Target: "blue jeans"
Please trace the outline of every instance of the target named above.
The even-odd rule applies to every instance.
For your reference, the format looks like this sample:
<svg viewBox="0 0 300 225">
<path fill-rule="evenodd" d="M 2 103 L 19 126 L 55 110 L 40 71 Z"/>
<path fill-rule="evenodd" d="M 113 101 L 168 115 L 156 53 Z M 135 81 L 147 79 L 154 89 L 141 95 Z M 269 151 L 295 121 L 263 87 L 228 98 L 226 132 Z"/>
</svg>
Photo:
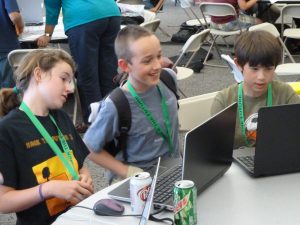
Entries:
<svg viewBox="0 0 300 225">
<path fill-rule="evenodd" d="M 101 19 L 71 28 L 65 33 L 67 34 L 71 53 L 78 67 L 77 74 L 77 84 L 80 97 L 82 111 L 83 113 L 83 121 L 87 123 L 90 112 L 89 107 L 90 103 L 99 101 L 114 89 L 113 78 L 117 73 L 117 66 L 118 68 L 117 58 L 114 51 L 114 41 L 120 28 L 120 17 L 110 17 Z"/>
<path fill-rule="evenodd" d="M 255 18 L 241 13 L 238 19 L 239 20 L 234 20 L 227 23 L 221 24 L 217 24 L 213 22 L 210 23 L 210 27 L 214 29 L 216 29 L 224 31 L 232 31 L 239 30 L 239 27 L 241 27 L 241 29 L 247 29 L 251 26 L 255 24 Z"/>
<path fill-rule="evenodd" d="M 145 9 L 150 9 L 154 7 L 154 5 L 149 1 L 151 0 L 143 0 L 143 4 L 145 5 Z"/>
<path fill-rule="evenodd" d="M 15 85 L 15 83 L 13 79 L 13 71 L 9 64 L 7 60 L 7 53 L 0 53 L 0 88 L 7 87 L 14 87 Z"/>
</svg>

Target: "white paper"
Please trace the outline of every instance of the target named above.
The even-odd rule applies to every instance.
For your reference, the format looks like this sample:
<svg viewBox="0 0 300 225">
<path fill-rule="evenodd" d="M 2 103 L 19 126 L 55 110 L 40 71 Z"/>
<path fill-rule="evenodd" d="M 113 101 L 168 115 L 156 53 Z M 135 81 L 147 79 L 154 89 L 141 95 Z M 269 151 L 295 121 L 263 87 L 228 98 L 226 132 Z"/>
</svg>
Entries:
<svg viewBox="0 0 300 225">
<path fill-rule="evenodd" d="M 232 70 L 231 72 L 234 76 L 235 80 L 239 83 L 243 81 L 243 75 L 241 71 L 240 71 L 235 63 L 232 58 L 228 55 L 226 55 L 222 54 L 221 57 L 225 60 L 227 61 L 230 66 Z"/>
<path fill-rule="evenodd" d="M 117 4 L 121 11 L 121 14 L 124 16 L 134 17 L 135 16 L 140 16 L 144 17 L 144 7 L 146 6 L 142 5 L 134 5 L 121 3 L 117 3 Z"/>
</svg>

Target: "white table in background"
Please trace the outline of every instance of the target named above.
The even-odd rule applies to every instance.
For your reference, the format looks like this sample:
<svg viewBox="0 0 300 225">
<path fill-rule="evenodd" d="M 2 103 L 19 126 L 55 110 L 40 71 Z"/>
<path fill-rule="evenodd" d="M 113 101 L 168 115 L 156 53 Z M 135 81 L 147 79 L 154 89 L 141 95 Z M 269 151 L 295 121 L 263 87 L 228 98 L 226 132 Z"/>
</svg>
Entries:
<svg viewBox="0 0 300 225">
<path fill-rule="evenodd" d="M 29 26 L 25 26 L 24 31 L 19 37 L 19 41 L 22 42 L 35 42 L 36 39 L 44 34 L 45 30 L 45 24 L 41 25 L 37 25 Z M 59 40 L 63 41 L 67 41 L 67 36 L 65 35 L 64 28 L 62 20 L 62 18 L 59 18 L 58 23 L 55 27 L 53 34 L 51 38 L 51 41 L 59 41 Z"/>
</svg>

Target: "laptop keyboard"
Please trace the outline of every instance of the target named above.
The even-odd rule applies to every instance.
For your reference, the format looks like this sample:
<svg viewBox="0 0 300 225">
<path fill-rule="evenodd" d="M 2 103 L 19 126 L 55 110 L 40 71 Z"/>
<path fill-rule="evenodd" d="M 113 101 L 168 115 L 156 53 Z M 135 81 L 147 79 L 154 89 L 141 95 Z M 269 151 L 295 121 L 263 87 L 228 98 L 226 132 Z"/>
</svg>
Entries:
<svg viewBox="0 0 300 225">
<path fill-rule="evenodd" d="M 254 156 L 245 156 L 241 157 L 237 157 L 237 159 L 241 161 L 245 166 L 253 172 L 254 170 Z"/>
<path fill-rule="evenodd" d="M 165 175 L 161 176 L 157 179 L 156 190 L 155 188 L 154 201 L 157 203 L 163 203 L 167 200 L 173 196 L 173 189 L 175 182 L 181 180 L 182 178 L 182 165 L 178 165 L 178 166 L 173 168 L 172 170 L 168 171 Z"/>
</svg>

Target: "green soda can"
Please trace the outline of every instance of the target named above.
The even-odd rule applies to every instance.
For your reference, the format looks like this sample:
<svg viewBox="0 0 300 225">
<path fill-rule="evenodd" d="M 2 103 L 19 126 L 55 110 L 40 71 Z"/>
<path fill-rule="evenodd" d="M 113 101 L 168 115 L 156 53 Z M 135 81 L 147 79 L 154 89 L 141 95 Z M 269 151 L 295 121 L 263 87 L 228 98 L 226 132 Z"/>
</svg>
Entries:
<svg viewBox="0 0 300 225">
<path fill-rule="evenodd" d="M 189 180 L 182 180 L 175 183 L 173 192 L 174 192 L 173 198 L 174 202 L 174 216 L 175 224 L 178 225 L 196 225 L 197 223 L 197 191 L 195 187 L 194 182 Z"/>
</svg>

